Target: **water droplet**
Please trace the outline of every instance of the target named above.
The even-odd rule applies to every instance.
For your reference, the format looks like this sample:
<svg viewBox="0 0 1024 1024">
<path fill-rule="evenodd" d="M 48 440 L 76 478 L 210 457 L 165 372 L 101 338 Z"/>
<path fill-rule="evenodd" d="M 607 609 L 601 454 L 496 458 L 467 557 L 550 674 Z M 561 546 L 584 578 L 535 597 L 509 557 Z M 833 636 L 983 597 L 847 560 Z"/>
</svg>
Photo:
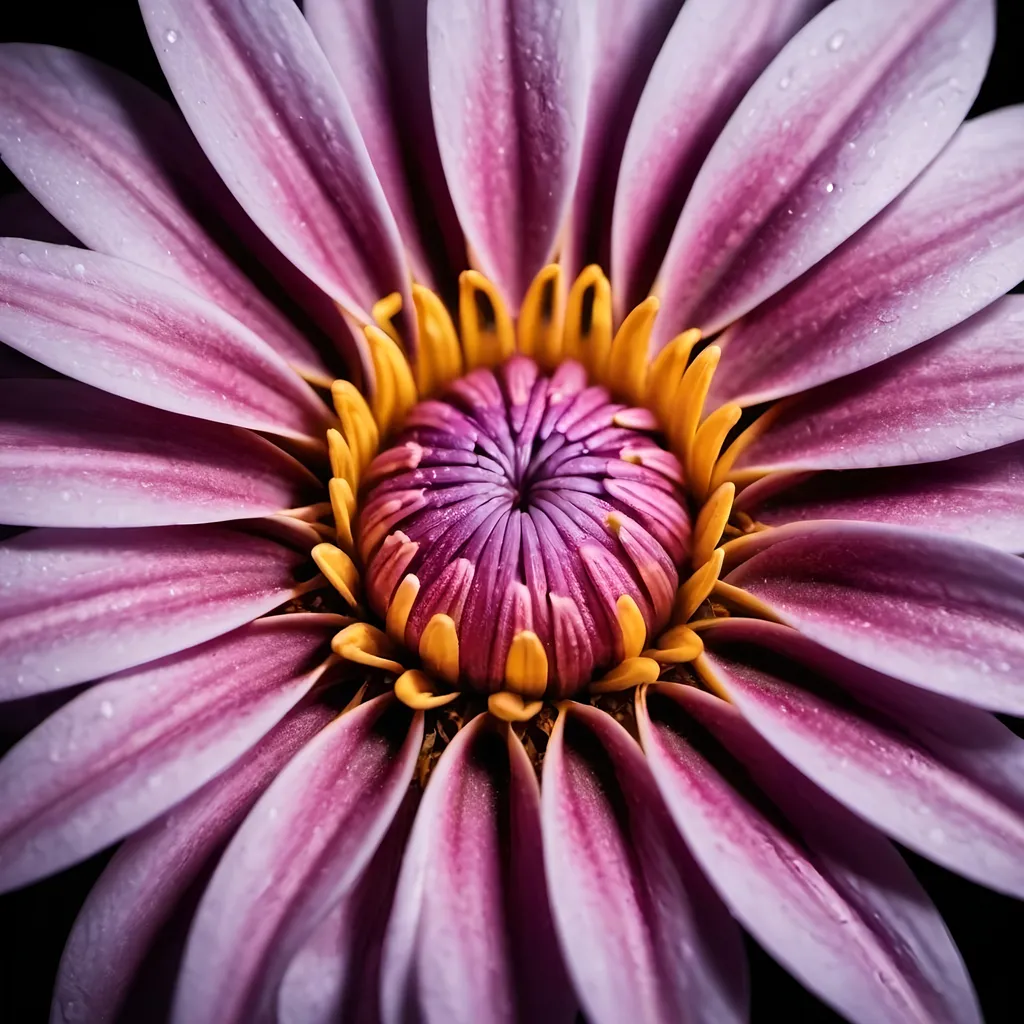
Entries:
<svg viewBox="0 0 1024 1024">
<path fill-rule="evenodd" d="M 30 265 L 32 261 L 28 254 L 24 252 L 19 252 L 17 257 L 20 262 L 25 265 Z"/>
<path fill-rule="evenodd" d="M 114 712 L 114 708 L 112 703 L 108 699 L 101 702 L 99 709 L 101 716 L 106 719 L 112 719 Z"/>
<path fill-rule="evenodd" d="M 77 275 L 82 277 L 85 273 L 85 266 L 81 263 L 76 263 L 73 267 L 73 272 Z"/>
<path fill-rule="evenodd" d="M 788 89 L 791 84 L 791 79 L 788 75 L 781 78 L 778 84 L 779 89 L 784 90 Z"/>
<path fill-rule="evenodd" d="M 829 50 L 835 52 L 841 49 L 847 36 L 847 32 L 844 30 L 838 30 L 832 35 L 827 44 Z"/>
<path fill-rule="evenodd" d="M 165 39 L 169 44 L 173 44 L 177 41 L 178 37 L 178 33 L 172 29 L 168 29 L 165 34 Z"/>
<path fill-rule="evenodd" d="M 285 65 L 284 59 L 281 53 L 277 51 L 273 51 L 273 58 L 275 62 L 278 66 L 283 68 Z"/>
<path fill-rule="evenodd" d="M 887 324 L 897 322 L 899 319 L 899 315 L 895 310 L 889 309 L 883 309 L 877 313 L 876 318 L 880 323 Z"/>
<path fill-rule="evenodd" d="M 825 191 L 828 193 L 832 193 L 835 187 L 833 182 L 828 182 L 825 186 Z"/>
</svg>

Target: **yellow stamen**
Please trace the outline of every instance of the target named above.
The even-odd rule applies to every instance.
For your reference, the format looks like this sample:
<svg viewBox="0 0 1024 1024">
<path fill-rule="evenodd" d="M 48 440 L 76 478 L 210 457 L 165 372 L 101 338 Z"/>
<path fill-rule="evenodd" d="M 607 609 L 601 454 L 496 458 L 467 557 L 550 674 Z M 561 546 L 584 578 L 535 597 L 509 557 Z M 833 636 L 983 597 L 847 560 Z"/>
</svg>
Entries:
<svg viewBox="0 0 1024 1024">
<path fill-rule="evenodd" d="M 371 411 L 363 396 L 351 382 L 342 380 L 334 381 L 331 390 L 333 403 L 342 425 L 342 434 L 352 453 L 360 474 L 367 467 L 377 452 L 379 444 L 379 432 Z"/>
<path fill-rule="evenodd" d="M 505 683 L 510 690 L 524 697 L 536 699 L 542 697 L 547 687 L 548 671 L 548 659 L 539 637 L 533 631 L 525 630 L 516 634 L 510 646 L 505 665 Z"/>
<path fill-rule="evenodd" d="M 546 371 L 553 371 L 562 359 L 564 330 L 565 300 L 562 284 L 562 273 L 559 264 L 550 264 L 542 269 L 535 277 L 524 298 L 517 322 L 517 340 L 519 352 L 534 359 Z"/>
<path fill-rule="evenodd" d="M 371 403 L 372 411 L 381 435 L 385 436 L 400 424 L 419 399 L 410 366 L 398 344 L 380 329 L 369 324 L 363 330 L 369 344 L 375 372 L 376 382 Z"/>
<path fill-rule="evenodd" d="M 539 700 L 527 702 L 518 694 L 507 691 L 500 691 L 490 695 L 488 699 L 488 710 L 494 717 L 507 722 L 522 722 L 530 720 L 543 708 L 543 702 Z"/>
<path fill-rule="evenodd" d="M 696 570 L 709 560 L 718 544 L 729 518 L 735 494 L 735 486 L 730 482 L 721 485 L 704 504 L 700 510 L 695 524 L 692 557 L 692 565 Z"/>
<path fill-rule="evenodd" d="M 351 448 L 341 433 L 336 428 L 332 428 L 327 431 L 329 457 L 332 475 L 337 478 L 346 480 L 354 493 L 358 489 L 359 469 Z"/>
<path fill-rule="evenodd" d="M 403 703 L 415 710 L 427 710 L 446 705 L 456 699 L 459 695 L 458 691 L 446 692 L 437 692 L 435 681 L 422 671 L 416 670 L 407 670 L 394 683 L 394 695 Z"/>
<path fill-rule="evenodd" d="M 679 588 L 673 607 L 672 620 L 674 624 L 686 624 L 703 602 L 709 597 L 720 574 L 723 562 L 723 555 L 721 549 L 715 549 L 708 561 L 692 574 L 686 582 Z"/>
<path fill-rule="evenodd" d="M 402 309 L 402 297 L 397 291 L 375 302 L 371 310 L 371 315 L 375 323 L 391 338 L 397 343 L 401 343 L 401 339 L 397 330 L 394 325 L 393 320 Z"/>
<path fill-rule="evenodd" d="M 331 644 L 334 653 L 346 660 L 391 672 L 400 673 L 404 672 L 404 666 L 394 658 L 398 652 L 385 633 L 364 622 L 357 622 L 348 626 L 335 635 Z"/>
<path fill-rule="evenodd" d="M 685 466 L 689 463 L 694 440 L 712 378 L 721 356 L 721 349 L 715 345 L 709 345 L 693 361 L 683 375 L 677 387 L 673 400 L 673 412 L 669 427 L 669 434 L 673 449 Z"/>
<path fill-rule="evenodd" d="M 691 661 L 703 652 L 703 642 L 690 626 L 682 625 L 670 629 L 659 637 L 656 647 L 645 652 L 645 656 L 650 657 L 663 664 L 677 664 Z"/>
<path fill-rule="evenodd" d="M 354 552 L 354 540 L 352 531 L 351 518 L 355 511 L 356 505 L 356 499 L 347 480 L 335 477 L 329 481 L 329 492 L 335 523 L 335 528 L 339 544 L 343 550 L 351 556 Z"/>
<path fill-rule="evenodd" d="M 647 372 L 645 386 L 644 404 L 654 412 L 665 427 L 670 423 L 675 393 L 687 365 L 692 349 L 701 340 L 701 332 L 697 329 L 690 329 L 678 335 L 665 346 L 649 366 Z"/>
<path fill-rule="evenodd" d="M 627 316 L 616 333 L 612 343 L 609 361 L 608 382 L 611 390 L 635 406 L 643 401 L 647 372 L 650 337 L 661 302 L 653 295 L 635 307 Z"/>
<path fill-rule="evenodd" d="M 711 483 L 712 489 L 727 479 L 732 479 L 737 482 L 747 483 L 764 475 L 761 471 L 750 471 L 740 474 L 732 474 L 732 468 L 739 456 L 774 423 L 788 402 L 782 401 L 771 407 L 742 432 L 722 455 L 715 466 Z"/>
<path fill-rule="evenodd" d="M 596 694 L 616 692 L 655 681 L 659 678 L 661 670 L 659 663 L 646 655 L 626 659 L 600 679 L 590 683 L 589 691 Z"/>
<path fill-rule="evenodd" d="M 718 408 L 707 417 L 697 430 L 687 469 L 687 482 L 691 492 L 697 500 L 702 501 L 707 497 L 715 465 L 726 437 L 742 416 L 742 408 L 736 404 L 730 404 Z"/>
<path fill-rule="evenodd" d="M 386 628 L 389 635 L 398 642 L 404 643 L 408 619 L 420 589 L 420 580 L 413 574 L 407 574 L 396 589 L 386 614 Z"/>
<path fill-rule="evenodd" d="M 343 551 L 334 545 L 326 543 L 321 543 L 312 548 L 311 555 L 320 571 L 328 581 L 351 606 L 357 606 L 360 587 L 359 573 L 352 559 Z"/>
<path fill-rule="evenodd" d="M 714 585 L 713 595 L 725 604 L 749 616 L 763 619 L 773 622 L 782 622 L 769 606 L 743 589 L 718 580 Z"/>
<path fill-rule="evenodd" d="M 731 701 L 723 681 L 714 673 L 706 656 L 702 655 L 693 661 L 694 668 L 710 691 L 727 702 Z"/>
<path fill-rule="evenodd" d="M 647 635 L 646 623 L 634 599 L 628 595 L 621 595 L 618 599 L 616 605 L 616 612 L 622 638 L 622 658 L 625 660 L 639 656 L 643 649 Z"/>
<path fill-rule="evenodd" d="M 419 654 L 428 669 L 451 685 L 457 685 L 459 674 L 459 644 L 454 621 L 450 616 L 438 613 L 431 618 L 424 629 L 419 642 Z"/>
<path fill-rule="evenodd" d="M 612 337 L 612 309 L 610 284 L 598 265 L 590 265 L 581 272 L 571 287 L 566 306 L 564 346 L 565 358 L 580 361 L 595 381 L 602 383 L 606 380 Z"/>
<path fill-rule="evenodd" d="M 512 356 L 515 349 L 515 335 L 511 318 L 503 301 L 495 286 L 479 272 L 470 269 L 461 274 L 459 280 L 459 310 L 462 343 L 467 371 L 482 367 L 495 367 Z"/>
<path fill-rule="evenodd" d="M 434 292 L 420 285 L 413 285 L 412 293 L 419 331 L 419 344 L 415 366 L 416 384 L 420 394 L 425 397 L 436 393 L 462 374 L 463 364 L 462 350 L 453 321 L 442 301 Z"/>
</svg>

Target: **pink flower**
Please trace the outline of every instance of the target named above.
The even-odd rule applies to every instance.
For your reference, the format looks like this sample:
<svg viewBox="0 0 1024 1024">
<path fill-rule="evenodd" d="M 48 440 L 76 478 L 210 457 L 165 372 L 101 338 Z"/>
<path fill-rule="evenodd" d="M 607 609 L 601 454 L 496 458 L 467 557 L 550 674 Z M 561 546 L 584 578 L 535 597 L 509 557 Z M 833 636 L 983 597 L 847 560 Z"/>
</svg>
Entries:
<svg viewBox="0 0 1024 1024">
<path fill-rule="evenodd" d="M 991 0 L 487 0 L 306 0 L 304 18 L 292 0 L 142 0 L 148 30 L 185 120 L 148 90 L 87 58 L 41 45 L 0 47 L 0 153 L 31 194 L 5 210 L 43 240 L 0 240 L 0 521 L 17 528 L 0 547 L 0 697 L 23 713 L 45 694 L 55 710 L 0 760 L 0 887 L 21 887 L 123 840 L 75 922 L 55 985 L 53 1021 L 112 1022 L 167 929 L 188 926 L 173 1003 L 151 1011 L 178 1024 L 561 1021 L 736 1022 L 748 1016 L 741 924 L 809 989 L 857 1024 L 979 1021 L 972 985 L 939 915 L 889 839 L 1001 892 L 1024 896 L 1024 746 L 991 712 L 1024 713 L 1024 300 L 1003 295 L 1024 277 L 1024 110 L 1009 108 L 962 124 L 984 75 L 994 36 Z"/>
</svg>

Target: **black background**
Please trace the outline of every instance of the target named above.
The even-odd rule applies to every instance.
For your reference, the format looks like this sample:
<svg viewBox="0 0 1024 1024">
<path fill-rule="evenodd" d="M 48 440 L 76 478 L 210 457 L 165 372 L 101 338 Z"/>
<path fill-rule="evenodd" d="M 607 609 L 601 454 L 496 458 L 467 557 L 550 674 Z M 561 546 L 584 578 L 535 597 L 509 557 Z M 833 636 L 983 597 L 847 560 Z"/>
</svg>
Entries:
<svg viewBox="0 0 1024 1024">
<path fill-rule="evenodd" d="M 107 859 L 105 854 L 49 880 L 0 899 L 0 1024 L 40 1024 L 47 1020 L 50 990 L 63 943 L 78 908 Z M 1024 904 L 981 889 L 907 852 L 907 858 L 936 903 L 960 949 L 977 988 L 988 1024 L 1020 1024 L 1024 1019 Z M 40 0 L 28 3 L 0 0 L 0 41 L 19 40 L 45 42 L 81 50 L 131 74 L 169 97 L 133 0 Z M 806 1024 L 831 1024 L 840 1020 L 750 942 L 754 1024 L 786 1020 Z M 992 63 L 972 115 L 1006 105 L 1024 102 L 1024 0 L 998 0 L 999 33 Z M 14 180 L 0 165 L 0 193 L 15 188 Z"/>
</svg>

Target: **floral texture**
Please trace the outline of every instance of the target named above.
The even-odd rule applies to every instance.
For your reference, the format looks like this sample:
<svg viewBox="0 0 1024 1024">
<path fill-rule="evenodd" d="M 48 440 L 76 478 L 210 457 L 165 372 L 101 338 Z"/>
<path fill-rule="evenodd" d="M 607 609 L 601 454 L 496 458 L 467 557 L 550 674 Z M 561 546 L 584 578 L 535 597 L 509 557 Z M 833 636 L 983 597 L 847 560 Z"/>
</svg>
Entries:
<svg viewBox="0 0 1024 1024">
<path fill-rule="evenodd" d="M 47 46 L 0 46 L 0 155 L 27 190 L 0 206 L 0 378 L 0 712 L 32 726 L 0 762 L 0 888 L 18 888 L 121 842 L 71 930 L 53 995 L 53 1024 L 170 1020 L 173 1024 L 553 1022 L 733 1024 L 749 1016 L 741 925 L 807 987 L 855 1024 L 971 1024 L 981 1017 L 968 975 L 938 913 L 891 840 L 998 891 L 1024 897 L 1024 744 L 993 713 L 1024 715 L 1024 299 L 1006 295 L 1024 276 L 1024 108 L 964 121 L 985 73 L 995 34 L 992 0 L 305 0 L 141 0 L 142 14 L 180 113 L 140 85 L 84 56 Z M 171 990 L 145 979 L 173 966 Z"/>
</svg>

